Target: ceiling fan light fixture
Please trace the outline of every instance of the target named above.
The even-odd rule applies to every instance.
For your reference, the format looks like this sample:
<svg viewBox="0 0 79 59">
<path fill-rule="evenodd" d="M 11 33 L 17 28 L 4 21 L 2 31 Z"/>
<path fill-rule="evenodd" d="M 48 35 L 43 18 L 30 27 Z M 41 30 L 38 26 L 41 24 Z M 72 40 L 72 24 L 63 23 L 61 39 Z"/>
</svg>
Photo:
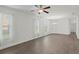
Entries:
<svg viewBox="0 0 79 59">
<path fill-rule="evenodd" d="M 44 11 L 42 10 L 37 11 L 40 12 L 40 13 Z"/>
<path fill-rule="evenodd" d="M 50 7 L 51 6 L 43 7 L 43 5 L 35 5 L 35 7 L 39 8 L 37 10 L 38 14 L 42 13 L 43 12 L 48 14 L 49 13 L 48 10 Z"/>
</svg>

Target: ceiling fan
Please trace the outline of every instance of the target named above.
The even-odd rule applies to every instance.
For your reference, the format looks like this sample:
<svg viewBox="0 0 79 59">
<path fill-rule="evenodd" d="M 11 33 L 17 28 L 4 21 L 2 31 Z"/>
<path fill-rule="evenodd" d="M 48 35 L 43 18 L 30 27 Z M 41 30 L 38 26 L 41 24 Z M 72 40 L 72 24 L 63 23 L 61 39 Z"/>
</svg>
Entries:
<svg viewBox="0 0 79 59">
<path fill-rule="evenodd" d="M 49 13 L 48 10 L 50 7 L 50 6 L 39 5 L 35 5 L 35 6 L 37 9 L 38 14 L 42 13 L 43 12 L 48 14 Z"/>
</svg>

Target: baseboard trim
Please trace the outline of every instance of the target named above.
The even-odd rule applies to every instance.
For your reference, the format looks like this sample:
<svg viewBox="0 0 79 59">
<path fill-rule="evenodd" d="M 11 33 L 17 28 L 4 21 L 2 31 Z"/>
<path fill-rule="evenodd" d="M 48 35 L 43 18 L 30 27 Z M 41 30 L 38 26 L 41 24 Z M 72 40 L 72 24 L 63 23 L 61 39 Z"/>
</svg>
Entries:
<svg viewBox="0 0 79 59">
<path fill-rule="evenodd" d="M 17 45 L 27 42 L 31 40 L 34 40 L 32 39 L 24 41 L 23 41 L 12 44 L 2 47 L 0 47 L 0 50 L 6 49 Z"/>
<path fill-rule="evenodd" d="M 63 33 L 48 33 L 50 34 L 46 34 L 41 36 L 39 36 L 31 39 L 35 39 L 43 37 L 50 35 L 55 35 L 53 34 L 58 35 L 70 35 L 72 33 L 61 34 Z"/>
</svg>

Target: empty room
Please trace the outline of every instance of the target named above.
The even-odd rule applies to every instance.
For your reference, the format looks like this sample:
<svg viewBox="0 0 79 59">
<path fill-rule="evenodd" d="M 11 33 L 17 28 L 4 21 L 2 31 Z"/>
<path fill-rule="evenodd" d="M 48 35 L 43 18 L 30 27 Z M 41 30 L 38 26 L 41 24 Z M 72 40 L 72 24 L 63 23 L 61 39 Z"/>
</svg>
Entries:
<svg viewBox="0 0 79 59">
<path fill-rule="evenodd" d="M 79 52 L 79 5 L 0 5 L 0 54 L 78 54 Z"/>
</svg>

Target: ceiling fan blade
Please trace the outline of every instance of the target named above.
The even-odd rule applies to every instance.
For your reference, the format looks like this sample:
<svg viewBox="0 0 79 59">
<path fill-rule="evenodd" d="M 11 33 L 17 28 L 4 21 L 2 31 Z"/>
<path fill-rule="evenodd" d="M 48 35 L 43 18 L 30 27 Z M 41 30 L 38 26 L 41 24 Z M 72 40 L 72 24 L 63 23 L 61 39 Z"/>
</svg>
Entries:
<svg viewBox="0 0 79 59">
<path fill-rule="evenodd" d="M 43 12 L 48 13 L 50 12 L 43 10 Z"/>
<path fill-rule="evenodd" d="M 42 9 L 49 9 L 51 7 L 49 6 L 44 8 Z"/>
</svg>

